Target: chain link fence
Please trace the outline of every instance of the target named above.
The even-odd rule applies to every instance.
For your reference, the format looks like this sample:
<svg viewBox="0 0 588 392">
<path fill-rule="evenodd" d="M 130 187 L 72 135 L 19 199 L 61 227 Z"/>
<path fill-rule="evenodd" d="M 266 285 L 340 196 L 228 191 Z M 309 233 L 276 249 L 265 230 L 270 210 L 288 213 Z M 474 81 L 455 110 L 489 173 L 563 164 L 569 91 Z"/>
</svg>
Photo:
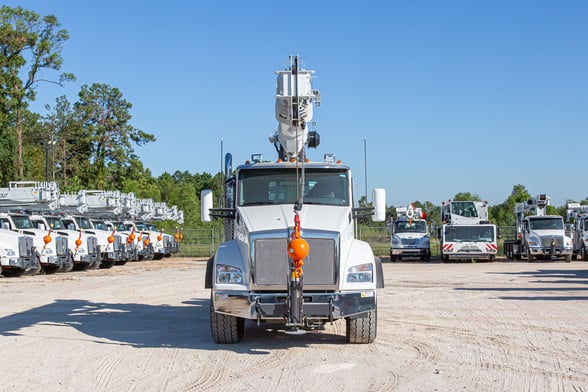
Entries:
<svg viewBox="0 0 588 392">
<path fill-rule="evenodd" d="M 188 229 L 183 231 L 183 239 L 180 245 L 180 251 L 179 255 L 185 257 L 209 257 L 213 255 L 218 247 L 224 240 L 223 226 L 206 229 Z M 358 239 L 368 242 L 377 256 L 387 256 L 390 252 L 390 235 L 386 227 L 369 227 L 360 225 L 357 229 L 357 233 Z M 516 238 L 516 228 L 513 226 L 499 226 L 498 229 L 499 236 L 498 241 L 498 256 L 504 256 L 503 244 L 504 240 L 511 240 Z M 433 256 L 438 256 L 440 253 L 440 244 L 438 239 L 436 230 L 433 230 L 431 237 L 431 251 Z"/>
</svg>

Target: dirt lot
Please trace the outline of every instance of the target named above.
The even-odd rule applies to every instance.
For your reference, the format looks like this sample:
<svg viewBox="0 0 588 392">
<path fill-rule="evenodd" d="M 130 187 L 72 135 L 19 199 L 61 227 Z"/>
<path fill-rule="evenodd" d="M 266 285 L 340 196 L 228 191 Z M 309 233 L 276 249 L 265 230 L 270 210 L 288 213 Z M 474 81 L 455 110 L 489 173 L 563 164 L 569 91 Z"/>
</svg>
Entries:
<svg viewBox="0 0 588 392">
<path fill-rule="evenodd" d="M 0 390 L 9 391 L 288 391 L 588 391 L 588 262 L 442 264 L 436 263 L 384 263 L 386 288 L 379 292 L 378 338 L 373 345 L 350 345 L 345 343 L 344 321 L 335 322 L 324 330 L 293 336 L 247 324 L 244 342 L 237 345 L 215 345 L 210 338 L 208 315 L 209 293 L 203 289 L 205 262 L 187 259 L 171 259 L 128 264 L 113 269 L 11 279 L 0 278 L 0 292 L 3 299 L 0 309 Z"/>
</svg>

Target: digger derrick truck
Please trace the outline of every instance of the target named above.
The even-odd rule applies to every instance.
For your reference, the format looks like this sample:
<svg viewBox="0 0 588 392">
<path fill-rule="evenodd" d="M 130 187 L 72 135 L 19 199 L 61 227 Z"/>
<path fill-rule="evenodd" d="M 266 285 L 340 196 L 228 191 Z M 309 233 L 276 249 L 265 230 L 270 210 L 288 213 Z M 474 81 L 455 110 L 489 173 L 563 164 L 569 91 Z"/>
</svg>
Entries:
<svg viewBox="0 0 588 392">
<path fill-rule="evenodd" d="M 573 247 L 573 256 L 577 259 L 588 261 L 588 253 L 587 249 L 588 245 L 588 205 L 580 205 L 579 203 L 569 202 L 567 204 L 567 220 L 569 221 L 573 219 L 572 239 Z"/>
<path fill-rule="evenodd" d="M 302 114 L 310 112 L 300 109 L 318 95 L 310 86 L 310 72 L 298 70 L 298 57 L 293 57 L 288 71 L 278 71 L 276 113 L 280 123 L 277 137 L 269 139 L 279 144 L 277 162 L 263 162 L 260 155 L 253 156 L 251 162 L 240 165 L 233 173 L 231 153 L 225 156 L 225 174 L 224 207 L 212 208 L 212 191 L 202 191 L 202 221 L 210 221 L 212 217 L 224 218 L 225 239 L 207 265 L 205 287 L 211 289 L 210 314 L 211 333 L 215 343 L 237 343 L 243 339 L 245 320 L 278 323 L 290 334 L 304 333 L 308 329 L 321 328 L 325 323 L 344 318 L 346 322 L 346 338 L 349 343 L 371 343 L 376 339 L 377 317 L 377 288 L 384 287 L 381 263 L 367 243 L 354 238 L 356 217 L 375 214 L 374 220 L 385 220 L 385 193 L 383 189 L 374 189 L 374 209 L 354 208 L 351 170 L 327 153 L 323 162 L 306 162 L 304 149 L 309 144 L 304 135 L 310 117 Z"/>
<path fill-rule="evenodd" d="M 23 213 L 24 209 L 38 208 L 53 210 L 58 207 L 59 189 L 57 183 L 53 182 L 19 181 L 9 182 L 9 188 L 0 188 L 0 210 L 4 211 L 0 216 L 0 227 L 8 230 L 17 231 L 22 234 L 32 237 L 34 257 L 38 265 L 34 266 L 28 265 L 25 269 L 32 273 L 39 272 L 50 273 L 67 271 L 68 262 L 67 243 L 67 238 L 57 233 L 48 225 L 36 225 L 29 216 Z"/>
<path fill-rule="evenodd" d="M 60 197 L 60 210 L 67 214 L 62 219 L 65 226 L 71 229 L 78 231 L 83 230 L 86 234 L 96 236 L 100 254 L 100 259 L 99 268 L 104 269 L 110 268 L 115 264 L 123 263 L 126 251 L 125 246 L 126 237 L 116 232 L 116 230 L 100 230 L 96 228 L 88 215 L 92 214 L 97 215 L 106 213 L 111 214 L 119 214 L 121 210 L 120 199 L 120 192 L 116 191 L 88 190 L 81 190 L 76 194 L 62 194 Z"/>
<path fill-rule="evenodd" d="M 496 226 L 488 221 L 488 201 L 453 201 L 442 202 L 441 213 L 441 219 L 442 225 L 439 231 L 441 261 L 446 262 L 453 260 L 486 260 L 493 261 L 497 253 L 497 233 Z"/>
<path fill-rule="evenodd" d="M 537 196 L 516 204 L 514 210 L 516 217 L 516 225 L 517 237 L 513 240 L 504 241 L 504 251 L 507 258 L 520 260 L 524 255 L 529 262 L 535 258 L 540 259 L 550 259 L 563 257 L 566 262 L 570 262 L 572 255 L 572 238 L 566 235 L 563 217 L 556 215 L 546 215 L 545 211 L 550 202 L 550 197 L 544 193 Z"/>
<path fill-rule="evenodd" d="M 420 207 L 415 207 L 411 203 L 408 207 L 400 206 L 396 208 L 396 218 L 391 220 L 390 233 L 391 231 L 390 258 L 391 261 L 396 261 L 406 257 L 418 257 L 422 260 L 430 260 L 431 255 L 430 248 L 430 237 L 425 214 Z"/>
<path fill-rule="evenodd" d="M 33 237 L 28 235 L 7 230 L 0 230 L 0 265 L 2 275 L 6 277 L 17 277 L 27 273 L 34 274 L 39 272 L 34 246 Z"/>
</svg>

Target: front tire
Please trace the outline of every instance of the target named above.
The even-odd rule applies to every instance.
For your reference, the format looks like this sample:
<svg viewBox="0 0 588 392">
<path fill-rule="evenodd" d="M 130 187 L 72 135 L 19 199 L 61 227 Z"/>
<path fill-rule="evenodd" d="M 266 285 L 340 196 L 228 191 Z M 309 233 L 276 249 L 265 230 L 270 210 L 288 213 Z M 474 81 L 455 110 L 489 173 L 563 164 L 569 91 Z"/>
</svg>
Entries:
<svg viewBox="0 0 588 392">
<path fill-rule="evenodd" d="M 231 343 L 229 344 L 239 343 L 242 339 L 244 335 L 244 324 L 245 320 L 242 318 L 223 314 L 215 312 L 213 302 L 211 297 L 210 304 L 210 320 L 211 332 L 214 342 L 220 344 L 224 344 Z"/>
<path fill-rule="evenodd" d="M 376 310 L 372 310 L 359 315 L 348 317 L 346 319 L 346 337 L 348 343 L 363 344 L 374 342 L 377 334 L 377 314 Z"/>
<path fill-rule="evenodd" d="M 586 248 L 584 244 L 582 244 L 580 256 L 580 259 L 584 261 L 588 261 L 588 255 L 586 251 Z"/>
</svg>

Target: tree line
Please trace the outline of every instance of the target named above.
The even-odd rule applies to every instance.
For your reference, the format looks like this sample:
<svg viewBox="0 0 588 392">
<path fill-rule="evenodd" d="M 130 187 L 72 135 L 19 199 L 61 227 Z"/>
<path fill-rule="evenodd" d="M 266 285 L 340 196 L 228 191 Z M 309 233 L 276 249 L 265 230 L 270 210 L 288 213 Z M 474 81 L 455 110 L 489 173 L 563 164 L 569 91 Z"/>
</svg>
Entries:
<svg viewBox="0 0 588 392">
<path fill-rule="evenodd" d="M 172 174 L 166 172 L 156 178 L 143 164 L 134 147 L 156 142 L 155 135 L 132 126 L 130 112 L 132 105 L 118 88 L 102 82 L 82 86 L 74 103 L 65 96 L 56 97 L 54 105 L 46 105 L 47 114 L 43 115 L 28 110 L 30 103 L 35 101 L 37 90 L 50 83 L 60 85 L 75 81 L 75 74 L 62 71 L 63 60 L 61 54 L 63 46 L 69 38 L 67 30 L 62 28 L 57 18 L 53 15 L 43 16 L 20 7 L 1 6 L 0 11 L 0 186 L 6 186 L 9 181 L 19 180 L 56 181 L 63 192 L 76 192 L 82 189 L 117 190 L 135 193 L 138 198 L 149 198 L 177 206 L 184 211 L 186 228 L 199 226 L 199 197 L 201 189 L 212 189 L 217 196 L 221 194 L 222 174 L 176 172 Z M 522 184 L 514 186 L 511 194 L 503 203 L 490 207 L 490 217 L 493 223 L 502 226 L 515 225 L 514 204 L 532 197 Z M 432 223 L 440 223 L 440 206 L 427 201 L 416 201 L 414 206 L 423 208 Z M 481 200 L 478 195 L 467 192 L 456 194 L 453 200 Z M 548 213 L 565 216 L 565 206 L 558 207 L 548 206 Z M 394 215 L 394 207 L 388 207 L 388 217 Z M 375 224 L 365 219 L 364 224 Z M 588 205 L 588 198 L 581 202 Z"/>
</svg>

